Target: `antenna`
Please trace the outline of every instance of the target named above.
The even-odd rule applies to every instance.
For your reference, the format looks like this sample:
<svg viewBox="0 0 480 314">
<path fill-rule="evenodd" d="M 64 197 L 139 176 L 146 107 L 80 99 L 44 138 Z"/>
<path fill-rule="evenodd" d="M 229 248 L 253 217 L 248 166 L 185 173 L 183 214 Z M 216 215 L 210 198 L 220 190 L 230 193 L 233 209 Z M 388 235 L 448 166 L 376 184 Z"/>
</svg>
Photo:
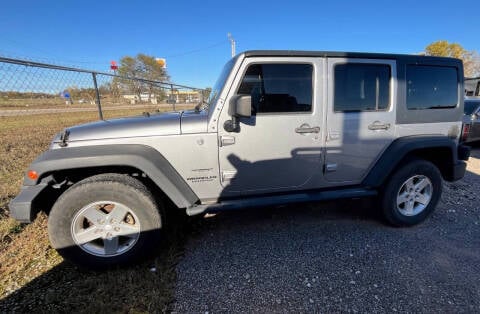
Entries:
<svg viewBox="0 0 480 314">
<path fill-rule="evenodd" d="M 228 33 L 227 36 L 230 42 L 231 46 L 231 53 L 232 57 L 234 57 L 236 53 L 235 52 L 235 44 L 236 44 L 234 39 L 231 34 L 232 33 Z"/>
</svg>

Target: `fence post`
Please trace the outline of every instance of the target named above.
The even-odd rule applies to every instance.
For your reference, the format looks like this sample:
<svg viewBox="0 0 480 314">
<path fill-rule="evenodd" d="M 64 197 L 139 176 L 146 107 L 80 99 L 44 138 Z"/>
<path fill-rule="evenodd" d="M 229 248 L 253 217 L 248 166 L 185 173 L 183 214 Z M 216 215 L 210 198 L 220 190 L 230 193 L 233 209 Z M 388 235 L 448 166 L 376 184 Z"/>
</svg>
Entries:
<svg viewBox="0 0 480 314">
<path fill-rule="evenodd" d="M 99 112 L 99 116 L 100 120 L 104 120 L 103 115 L 103 114 L 100 101 L 100 96 L 97 84 L 96 73 L 94 72 L 92 72 L 93 81 L 96 95 L 96 102 L 98 109 Z"/>
<path fill-rule="evenodd" d="M 175 107 L 176 99 L 173 98 L 174 96 L 173 97 L 174 93 L 173 84 L 171 84 L 171 89 L 172 101 L 173 111 L 175 111 Z"/>
</svg>

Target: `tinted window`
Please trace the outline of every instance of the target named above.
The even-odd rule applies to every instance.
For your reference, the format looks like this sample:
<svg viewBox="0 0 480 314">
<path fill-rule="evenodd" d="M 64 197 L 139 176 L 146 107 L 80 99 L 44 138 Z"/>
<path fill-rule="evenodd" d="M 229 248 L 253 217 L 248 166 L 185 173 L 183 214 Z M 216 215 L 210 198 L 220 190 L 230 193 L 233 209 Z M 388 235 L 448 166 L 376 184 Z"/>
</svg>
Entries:
<svg viewBox="0 0 480 314">
<path fill-rule="evenodd" d="M 408 65 L 406 74 L 407 92 L 407 109 L 414 109 L 452 108 L 457 106 L 458 99 L 457 72 L 456 68 L 450 67 L 430 66 Z"/>
<path fill-rule="evenodd" d="M 377 110 L 385 110 L 389 107 L 390 91 L 389 84 L 391 75 L 390 66 L 386 65 L 374 64 L 349 63 L 345 64 L 339 64 L 334 67 L 334 111 L 354 111 Z"/>
<path fill-rule="evenodd" d="M 309 64 L 257 64 L 249 66 L 238 90 L 237 94 L 246 94 L 252 96 L 252 106 L 253 114 L 257 113 L 288 112 L 310 112 L 312 109 L 312 82 L 313 66 Z"/>
</svg>

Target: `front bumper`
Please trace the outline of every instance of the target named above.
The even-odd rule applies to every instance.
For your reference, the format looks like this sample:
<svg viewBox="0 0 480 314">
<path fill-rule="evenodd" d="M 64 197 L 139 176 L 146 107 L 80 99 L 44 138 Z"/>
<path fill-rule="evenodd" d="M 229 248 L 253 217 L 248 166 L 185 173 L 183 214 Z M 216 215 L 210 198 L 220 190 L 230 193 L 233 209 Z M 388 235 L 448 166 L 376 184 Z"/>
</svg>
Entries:
<svg viewBox="0 0 480 314">
<path fill-rule="evenodd" d="M 23 186 L 20 192 L 9 204 L 10 216 L 19 221 L 19 222 L 28 223 L 32 222 L 35 218 L 37 211 L 34 207 L 33 203 L 37 196 L 49 185 L 40 183 L 36 185 L 30 186 Z"/>
</svg>

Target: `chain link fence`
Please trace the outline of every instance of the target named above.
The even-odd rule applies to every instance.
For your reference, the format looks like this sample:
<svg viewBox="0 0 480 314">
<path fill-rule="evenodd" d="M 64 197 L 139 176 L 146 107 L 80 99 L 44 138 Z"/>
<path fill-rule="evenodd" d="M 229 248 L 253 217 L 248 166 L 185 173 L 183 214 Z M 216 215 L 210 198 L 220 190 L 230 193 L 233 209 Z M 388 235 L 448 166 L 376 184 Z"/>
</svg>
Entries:
<svg viewBox="0 0 480 314">
<path fill-rule="evenodd" d="M 204 90 L 192 87 L 166 82 L 148 80 L 132 77 L 124 77 L 110 73 L 93 71 L 30 61 L 0 57 L 0 116 L 65 112 L 99 111 L 99 118 L 109 118 L 109 111 L 127 110 L 131 109 L 136 112 L 144 112 L 192 109 L 206 97 Z"/>
</svg>

